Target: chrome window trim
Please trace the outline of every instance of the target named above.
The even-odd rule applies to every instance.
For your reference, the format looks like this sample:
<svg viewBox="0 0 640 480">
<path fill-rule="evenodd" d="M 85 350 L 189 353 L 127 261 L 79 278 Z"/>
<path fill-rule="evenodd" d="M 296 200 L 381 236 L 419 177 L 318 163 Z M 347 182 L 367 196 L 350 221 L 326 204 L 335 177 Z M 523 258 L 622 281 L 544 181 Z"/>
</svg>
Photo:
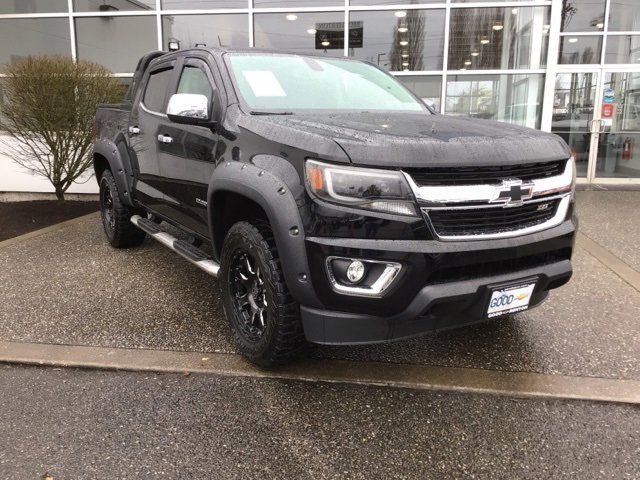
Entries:
<svg viewBox="0 0 640 480">
<path fill-rule="evenodd" d="M 337 293 L 354 296 L 379 298 L 383 296 L 385 291 L 388 289 L 397 277 L 402 267 L 400 263 L 338 256 L 328 256 L 325 261 L 325 265 L 330 284 L 333 290 Z M 346 286 L 341 284 L 336 280 L 331 267 L 331 261 L 337 259 L 352 261 L 362 261 L 365 265 L 368 263 L 382 264 L 386 265 L 385 269 L 375 282 L 369 287 Z"/>
<path fill-rule="evenodd" d="M 496 191 L 502 184 L 432 186 L 418 186 L 407 172 L 403 172 L 418 202 L 432 206 L 440 204 L 485 203 L 491 202 L 495 199 Z M 560 193 L 568 193 L 573 189 L 574 171 L 574 162 L 568 159 L 562 174 L 546 178 L 527 181 L 525 185 L 533 185 L 532 197 L 538 197 Z M 503 180 L 508 181 L 513 179 L 506 178 Z"/>
<path fill-rule="evenodd" d="M 437 239 L 444 241 L 484 240 L 501 239 L 508 238 L 536 233 L 559 225 L 564 221 L 568 212 L 571 201 L 571 194 L 568 193 L 561 196 L 560 203 L 554 216 L 550 219 L 542 223 L 528 227 L 496 233 L 486 234 L 458 235 L 439 235 L 433 226 L 428 215 L 429 207 L 424 207 L 421 209 L 425 215 L 431 229 Z M 559 196 L 554 197 L 548 197 L 533 201 L 535 204 L 541 201 L 548 201 Z M 499 207 L 503 207 L 500 205 L 483 205 L 484 208 Z M 447 208 L 453 210 L 462 209 L 459 207 Z M 532 201 L 524 202 L 525 205 L 531 203 Z"/>
</svg>

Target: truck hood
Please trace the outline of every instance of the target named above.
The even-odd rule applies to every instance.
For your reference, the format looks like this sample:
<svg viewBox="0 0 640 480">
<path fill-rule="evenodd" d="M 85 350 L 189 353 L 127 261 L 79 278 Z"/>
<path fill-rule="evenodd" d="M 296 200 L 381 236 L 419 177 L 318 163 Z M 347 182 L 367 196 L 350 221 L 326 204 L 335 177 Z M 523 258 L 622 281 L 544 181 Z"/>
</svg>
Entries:
<svg viewBox="0 0 640 480">
<path fill-rule="evenodd" d="M 569 158 L 570 152 L 565 142 L 557 135 L 498 122 L 443 115 L 431 115 L 423 113 L 358 113 L 353 114 L 272 115 L 244 117 L 244 127 L 263 137 L 291 146 L 319 152 L 332 152 L 337 144 L 354 164 L 405 167 L 472 165 L 500 165 L 559 160 Z"/>
</svg>

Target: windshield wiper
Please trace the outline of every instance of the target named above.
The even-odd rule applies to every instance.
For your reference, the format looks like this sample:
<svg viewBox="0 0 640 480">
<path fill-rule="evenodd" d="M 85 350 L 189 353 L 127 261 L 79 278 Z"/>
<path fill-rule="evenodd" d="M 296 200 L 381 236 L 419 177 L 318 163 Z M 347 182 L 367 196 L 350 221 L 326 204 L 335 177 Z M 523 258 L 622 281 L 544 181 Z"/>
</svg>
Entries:
<svg viewBox="0 0 640 480">
<path fill-rule="evenodd" d="M 293 115 L 293 112 L 286 112 L 288 111 L 280 112 L 279 112 L 259 111 L 250 111 L 249 113 L 252 115 Z"/>
</svg>

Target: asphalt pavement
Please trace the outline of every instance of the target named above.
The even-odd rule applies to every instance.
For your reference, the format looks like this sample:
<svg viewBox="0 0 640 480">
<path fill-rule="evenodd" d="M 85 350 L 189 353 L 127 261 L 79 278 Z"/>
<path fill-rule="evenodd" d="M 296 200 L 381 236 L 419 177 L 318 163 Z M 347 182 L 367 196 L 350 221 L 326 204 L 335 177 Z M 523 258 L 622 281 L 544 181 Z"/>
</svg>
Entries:
<svg viewBox="0 0 640 480">
<path fill-rule="evenodd" d="M 432 479 L 452 478 L 535 479 L 561 478 L 582 479 L 636 479 L 640 471 L 640 411 L 637 407 L 583 402 L 525 400 L 494 396 L 412 391 L 400 389 L 217 377 L 208 375 L 149 374 L 0 366 L 0 479 L 36 479 L 46 475 L 56 479 L 95 478 L 248 479 L 279 478 L 314 479 L 337 478 L 409 478 Z"/>
</svg>

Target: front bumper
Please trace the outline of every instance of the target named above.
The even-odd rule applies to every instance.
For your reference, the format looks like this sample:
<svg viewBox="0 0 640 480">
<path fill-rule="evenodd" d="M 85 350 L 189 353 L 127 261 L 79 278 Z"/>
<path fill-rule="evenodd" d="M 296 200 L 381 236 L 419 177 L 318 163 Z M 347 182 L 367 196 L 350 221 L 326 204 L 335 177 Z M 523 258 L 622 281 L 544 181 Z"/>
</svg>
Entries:
<svg viewBox="0 0 640 480">
<path fill-rule="evenodd" d="M 567 259 L 558 262 L 510 273 L 445 283 L 424 286 L 404 310 L 391 316 L 383 317 L 368 314 L 321 310 L 302 306 L 301 312 L 305 335 L 310 342 L 325 344 L 362 344 L 386 342 L 413 337 L 431 331 L 456 327 L 486 320 L 485 315 L 492 287 L 503 284 L 536 283 L 530 304 L 530 308 L 540 304 L 547 296 L 550 289 L 556 288 L 568 282 L 572 274 L 571 262 Z"/>
</svg>

